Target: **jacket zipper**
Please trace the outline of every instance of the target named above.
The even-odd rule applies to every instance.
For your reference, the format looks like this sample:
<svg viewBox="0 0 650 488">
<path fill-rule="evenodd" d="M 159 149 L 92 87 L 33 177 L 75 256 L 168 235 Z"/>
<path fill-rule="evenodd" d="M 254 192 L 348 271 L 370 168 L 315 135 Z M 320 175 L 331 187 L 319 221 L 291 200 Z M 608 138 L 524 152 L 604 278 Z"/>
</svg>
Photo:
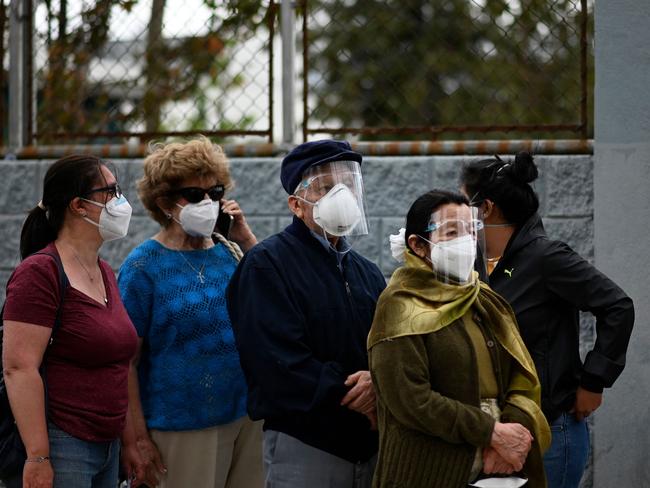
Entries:
<svg viewBox="0 0 650 488">
<path fill-rule="evenodd" d="M 356 312 L 354 305 L 354 300 L 352 294 L 351 289 L 347 280 L 344 274 L 342 262 L 340 267 L 337 264 L 337 269 L 345 287 L 348 303 L 350 310 L 351 315 L 352 315 L 357 323 L 359 322 L 359 318 Z"/>
</svg>

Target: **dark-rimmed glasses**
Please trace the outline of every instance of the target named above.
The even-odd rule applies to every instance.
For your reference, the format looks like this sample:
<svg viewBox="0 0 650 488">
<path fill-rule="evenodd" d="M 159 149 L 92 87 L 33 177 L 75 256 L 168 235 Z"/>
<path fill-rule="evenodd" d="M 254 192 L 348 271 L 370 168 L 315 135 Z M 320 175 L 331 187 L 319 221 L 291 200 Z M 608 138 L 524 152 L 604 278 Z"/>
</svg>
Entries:
<svg viewBox="0 0 650 488">
<path fill-rule="evenodd" d="M 177 189 L 171 192 L 172 194 L 176 194 L 181 196 L 190 203 L 198 203 L 203 200 L 206 193 L 212 201 L 219 201 L 224 197 L 225 191 L 224 185 L 216 185 L 206 189 L 198 187 L 186 187 Z"/>
<path fill-rule="evenodd" d="M 121 198 L 123 194 L 119 185 L 120 184 L 115 184 L 104 187 L 92 189 L 85 193 L 83 196 L 87 196 L 95 193 L 106 192 L 110 198 L 110 199 L 115 198 Z"/>
</svg>

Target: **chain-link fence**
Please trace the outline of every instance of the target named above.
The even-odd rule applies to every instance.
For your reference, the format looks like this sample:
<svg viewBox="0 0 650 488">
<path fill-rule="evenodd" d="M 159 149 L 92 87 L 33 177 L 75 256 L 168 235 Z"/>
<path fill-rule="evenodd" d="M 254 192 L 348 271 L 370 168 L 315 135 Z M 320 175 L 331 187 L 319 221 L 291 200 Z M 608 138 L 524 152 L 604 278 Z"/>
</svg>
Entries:
<svg viewBox="0 0 650 488">
<path fill-rule="evenodd" d="M 8 116 L 8 82 L 9 62 L 8 49 L 9 25 L 8 20 L 9 0 L 0 0 L 0 144 L 7 138 Z"/>
<path fill-rule="evenodd" d="M 570 137 L 590 135 L 591 49 L 588 37 L 592 28 L 588 0 L 304 0 L 303 48 L 305 69 L 304 76 L 303 131 L 306 137 L 312 134 L 360 134 L 365 138 L 485 138 L 487 134 L 505 136 Z"/>
<path fill-rule="evenodd" d="M 342 133 L 359 141 L 416 140 L 574 139 L 588 139 L 593 131 L 592 0 L 300 0 L 294 3 L 298 32 L 302 31 L 302 54 L 274 63 L 274 45 L 294 43 L 294 37 L 278 34 L 279 0 L 0 0 L 0 57 L 4 65 L 0 75 L 0 145 L 16 147 L 53 145 L 145 143 L 152 139 L 201 133 L 232 143 L 230 136 L 246 136 L 234 142 L 275 142 L 274 93 L 281 90 L 273 81 L 290 73 L 303 77 L 303 91 L 282 100 L 282 114 L 299 110 L 301 94 L 303 139 Z M 20 77 L 8 72 L 8 58 L 18 50 L 8 44 L 9 25 L 22 24 Z M 12 129 L 20 125 L 21 142 L 7 145 L 10 107 L 19 108 L 25 116 L 11 118 Z M 21 83 L 21 101 L 9 104 L 9 84 Z"/>
<path fill-rule="evenodd" d="M 35 104 L 35 124 L 28 139 L 39 144 L 68 142 L 99 143 L 118 142 L 134 135 L 144 140 L 163 136 L 201 133 L 218 137 L 233 135 L 259 136 L 271 141 L 273 137 L 272 112 L 272 70 L 275 5 L 273 1 L 147 0 L 97 0 L 93 2 L 53 0 L 34 4 L 32 65 L 26 76 L 34 79 L 32 99 Z"/>
</svg>

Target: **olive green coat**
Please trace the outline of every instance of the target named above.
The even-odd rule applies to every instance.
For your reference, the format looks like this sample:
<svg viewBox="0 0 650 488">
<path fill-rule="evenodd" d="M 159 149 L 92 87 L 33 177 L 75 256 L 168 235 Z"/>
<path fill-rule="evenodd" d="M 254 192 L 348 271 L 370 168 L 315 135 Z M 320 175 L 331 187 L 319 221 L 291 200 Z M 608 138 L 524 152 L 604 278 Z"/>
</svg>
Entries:
<svg viewBox="0 0 650 488">
<path fill-rule="evenodd" d="M 430 270 L 419 265 L 412 256 L 407 256 L 407 267 L 397 271 L 380 299 L 369 338 L 369 354 L 370 368 L 377 395 L 380 442 L 378 462 L 373 483 L 374 488 L 457 488 L 466 487 L 477 448 L 489 446 L 494 424 L 492 417 L 480 409 L 478 366 L 471 340 L 461 318 L 467 313 L 482 329 L 492 358 L 500 390 L 499 405 L 502 410 L 501 422 L 520 422 L 534 434 L 535 441 L 527 459 L 523 474 L 529 478 L 528 488 L 542 488 L 546 486 L 541 454 L 548 445 L 551 433 L 539 407 L 539 384 L 530 358 L 517 332 L 512 312 L 505 303 L 483 284 L 452 287 L 436 283 Z M 453 303 L 453 307 L 439 306 L 434 314 L 427 315 L 426 309 L 435 301 Z M 513 321 L 509 328 L 503 328 L 503 322 Z M 422 287 L 436 287 L 435 293 Z"/>
</svg>

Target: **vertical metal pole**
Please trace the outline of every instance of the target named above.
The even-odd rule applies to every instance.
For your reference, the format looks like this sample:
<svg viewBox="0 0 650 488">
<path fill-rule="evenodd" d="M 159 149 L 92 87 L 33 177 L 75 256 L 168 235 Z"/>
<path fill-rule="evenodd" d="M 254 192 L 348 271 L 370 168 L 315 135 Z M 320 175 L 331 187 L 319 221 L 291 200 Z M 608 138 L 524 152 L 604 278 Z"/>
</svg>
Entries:
<svg viewBox="0 0 650 488">
<path fill-rule="evenodd" d="M 28 98 L 31 94 L 31 88 L 27 85 L 33 81 L 25 76 L 28 66 L 27 58 L 32 51 L 24 45 L 32 39 L 27 31 L 32 23 L 28 22 L 31 16 L 29 0 L 11 0 L 9 7 L 9 129 L 8 152 L 14 154 L 28 142 L 28 133 L 31 126 L 31 102 Z"/>
<path fill-rule="evenodd" d="M 4 73 L 5 45 L 4 41 L 5 37 L 6 13 L 8 9 L 5 5 L 4 0 L 0 0 L 0 146 L 4 145 L 5 140 L 4 133 L 7 114 L 5 106 L 5 78 Z"/>
<path fill-rule="evenodd" d="M 307 19 L 308 13 L 308 0 L 302 0 L 303 17 L 302 30 L 303 52 L 302 54 L 303 58 L 303 121 L 302 126 L 303 142 L 307 142 L 309 116 L 308 105 L 308 97 L 309 89 L 308 80 L 309 62 L 308 49 L 309 45 L 308 34 L 308 23 Z"/>
<path fill-rule="evenodd" d="M 23 26 L 24 8 L 24 0 L 11 0 L 9 12 L 9 98 L 8 145 L 8 153 L 15 153 L 25 144 L 24 133 L 25 116 L 24 107 L 25 86 L 23 77 L 24 71 L 24 50 L 23 46 L 24 36 Z"/>
<path fill-rule="evenodd" d="M 274 0 L 271 0 L 269 7 L 268 17 L 269 41 L 269 76 L 268 89 L 269 111 L 268 141 L 271 145 L 274 141 L 274 61 L 274 53 L 275 31 L 275 26 L 277 14 L 277 6 Z"/>
<path fill-rule="evenodd" d="M 281 9 L 282 64 L 282 97 L 283 143 L 293 144 L 295 139 L 295 60 L 296 52 L 295 45 L 296 41 L 295 22 L 295 6 L 293 0 L 282 0 Z"/>
<path fill-rule="evenodd" d="M 588 91 L 587 72 L 588 68 L 587 64 L 588 44 L 587 32 L 588 26 L 588 9 L 587 0 L 581 0 L 580 27 L 580 78 L 581 88 L 580 111 L 581 134 L 583 139 L 587 139 L 589 126 L 588 113 Z"/>
<path fill-rule="evenodd" d="M 23 126 L 23 145 L 31 145 L 34 143 L 33 136 L 35 132 L 36 116 L 36 82 L 33 69 L 34 65 L 34 38 L 33 34 L 34 8 L 34 4 L 33 0 L 24 0 L 23 4 L 24 12 L 21 23 L 23 34 L 23 72 L 22 76 L 24 89 L 23 106 L 24 119 Z"/>
</svg>

